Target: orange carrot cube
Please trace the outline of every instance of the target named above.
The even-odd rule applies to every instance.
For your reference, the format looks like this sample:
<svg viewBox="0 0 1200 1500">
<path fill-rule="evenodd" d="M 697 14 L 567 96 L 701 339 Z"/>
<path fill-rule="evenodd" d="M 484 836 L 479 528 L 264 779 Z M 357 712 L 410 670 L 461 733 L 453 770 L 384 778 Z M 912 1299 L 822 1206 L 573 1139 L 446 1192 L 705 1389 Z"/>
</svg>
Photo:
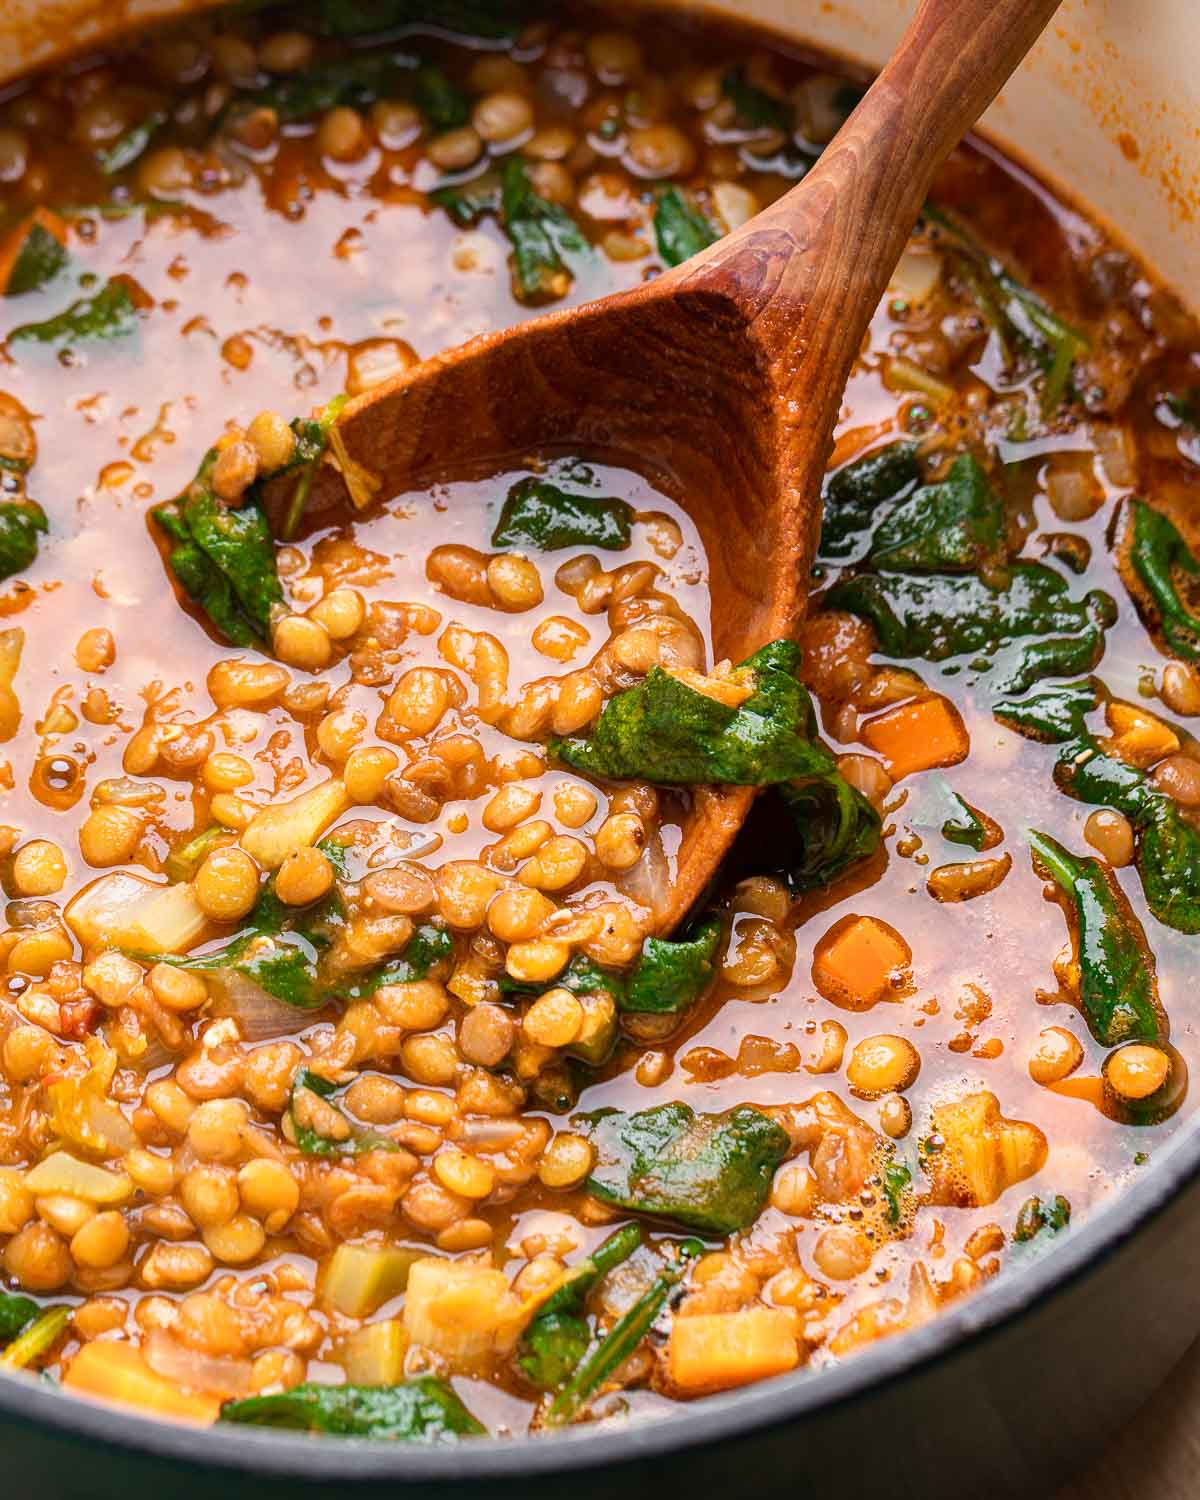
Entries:
<svg viewBox="0 0 1200 1500">
<path fill-rule="evenodd" d="M 97 1341 L 86 1344 L 71 1361 L 62 1382 L 64 1387 L 76 1393 L 137 1409 L 144 1414 L 204 1425 L 217 1421 L 222 1403 L 217 1397 L 188 1393 L 151 1369 L 139 1351 L 129 1343 Z"/>
<path fill-rule="evenodd" d="M 795 1317 L 792 1309 L 755 1307 L 733 1312 L 678 1317 L 674 1320 L 667 1353 L 671 1382 L 681 1392 L 695 1393 L 729 1388 L 787 1372 L 799 1363 Z"/>
<path fill-rule="evenodd" d="M 911 949 L 902 936 L 890 925 L 874 917 L 852 915 L 836 923 L 818 945 L 812 968 L 812 977 L 817 989 L 825 998 L 848 1009 L 865 1010 L 889 995 L 894 997 L 903 990 L 910 978 Z"/>
<path fill-rule="evenodd" d="M 889 709 L 868 721 L 861 728 L 861 741 L 882 757 L 893 780 L 928 769 L 953 765 L 965 759 L 969 750 L 969 737 L 958 710 L 949 700 L 939 695 L 933 695 Z"/>
</svg>

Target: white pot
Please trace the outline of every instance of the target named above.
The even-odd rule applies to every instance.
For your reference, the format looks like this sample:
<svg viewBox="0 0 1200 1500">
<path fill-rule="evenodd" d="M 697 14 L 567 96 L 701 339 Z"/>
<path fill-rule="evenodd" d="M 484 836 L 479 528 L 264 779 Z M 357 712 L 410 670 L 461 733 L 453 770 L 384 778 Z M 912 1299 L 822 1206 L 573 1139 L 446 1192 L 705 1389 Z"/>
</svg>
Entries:
<svg viewBox="0 0 1200 1500">
<path fill-rule="evenodd" d="M 1195 0 L 1066 0 L 1055 22 L 985 119 L 991 137 L 1104 222 L 1195 308 L 1200 301 L 1200 32 Z M 69 52 L 96 45 L 139 20 L 207 8 L 211 0 L 0 0 L 0 82 Z M 660 0 L 670 6 L 746 18 L 866 64 L 880 65 L 896 41 L 916 0 Z"/>
</svg>

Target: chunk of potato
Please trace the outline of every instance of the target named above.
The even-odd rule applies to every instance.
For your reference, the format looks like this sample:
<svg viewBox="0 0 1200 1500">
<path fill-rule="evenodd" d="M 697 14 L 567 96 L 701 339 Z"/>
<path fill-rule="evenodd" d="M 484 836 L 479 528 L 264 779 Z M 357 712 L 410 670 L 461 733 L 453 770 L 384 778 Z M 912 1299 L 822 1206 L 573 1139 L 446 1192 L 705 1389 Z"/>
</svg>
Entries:
<svg viewBox="0 0 1200 1500">
<path fill-rule="evenodd" d="M 995 1095 L 988 1091 L 981 1091 L 936 1106 L 932 1112 L 932 1140 L 940 1143 L 937 1150 L 925 1150 L 921 1160 L 930 1177 L 932 1203 L 967 1207 L 991 1205 L 1008 1188 L 1039 1171 L 1047 1160 L 1048 1148 L 1045 1134 L 1032 1123 L 1004 1118 Z"/>
</svg>

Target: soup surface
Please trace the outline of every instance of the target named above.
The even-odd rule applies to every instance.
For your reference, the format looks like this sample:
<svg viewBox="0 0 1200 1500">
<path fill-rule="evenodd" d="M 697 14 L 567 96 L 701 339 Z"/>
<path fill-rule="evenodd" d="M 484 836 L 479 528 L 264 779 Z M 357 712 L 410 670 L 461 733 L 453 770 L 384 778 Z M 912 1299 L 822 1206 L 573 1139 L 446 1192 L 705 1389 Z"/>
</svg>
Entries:
<svg viewBox="0 0 1200 1500">
<path fill-rule="evenodd" d="M 558 5 L 515 20 L 494 3 L 325 0 L 303 11 L 216 14 L 22 84 L 0 104 L 0 749 L 5 997 L 0 1007 L 0 1362 L 150 1413 L 430 1442 L 669 1412 L 675 1402 L 847 1357 L 1049 1251 L 1167 1146 L 1181 1119 L 1194 1043 L 1186 984 L 1200 922 L 1200 622 L 1192 495 L 1200 449 L 1200 331 L 1133 259 L 1038 182 L 978 144 L 953 154 L 872 325 L 835 434 L 811 609 L 798 642 L 769 642 L 745 664 L 712 659 L 704 548 L 672 483 L 582 455 L 514 455 L 507 472 L 388 497 L 339 461 L 339 404 L 466 337 L 656 276 L 740 225 L 805 174 L 858 99 L 863 82 L 739 32 Z M 711 904 L 666 938 L 655 923 L 696 788 L 724 781 L 764 788 Z"/>
</svg>

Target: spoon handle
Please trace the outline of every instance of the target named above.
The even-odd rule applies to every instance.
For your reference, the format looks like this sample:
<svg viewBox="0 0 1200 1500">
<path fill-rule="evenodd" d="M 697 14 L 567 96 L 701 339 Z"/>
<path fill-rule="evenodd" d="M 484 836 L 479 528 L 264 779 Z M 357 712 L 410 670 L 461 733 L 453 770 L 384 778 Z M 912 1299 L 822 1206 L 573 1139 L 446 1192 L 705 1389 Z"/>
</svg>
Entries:
<svg viewBox="0 0 1200 1500">
<path fill-rule="evenodd" d="M 755 343 L 780 394 L 778 453 L 794 452 L 793 494 L 812 493 L 828 451 L 818 435 L 833 432 L 845 385 L 871 319 L 912 230 L 939 165 L 1000 90 L 1057 9 L 1061 0 L 923 0 L 899 47 L 813 170 L 773 206 L 678 271 L 677 289 L 734 304 L 751 325 Z"/>
</svg>

